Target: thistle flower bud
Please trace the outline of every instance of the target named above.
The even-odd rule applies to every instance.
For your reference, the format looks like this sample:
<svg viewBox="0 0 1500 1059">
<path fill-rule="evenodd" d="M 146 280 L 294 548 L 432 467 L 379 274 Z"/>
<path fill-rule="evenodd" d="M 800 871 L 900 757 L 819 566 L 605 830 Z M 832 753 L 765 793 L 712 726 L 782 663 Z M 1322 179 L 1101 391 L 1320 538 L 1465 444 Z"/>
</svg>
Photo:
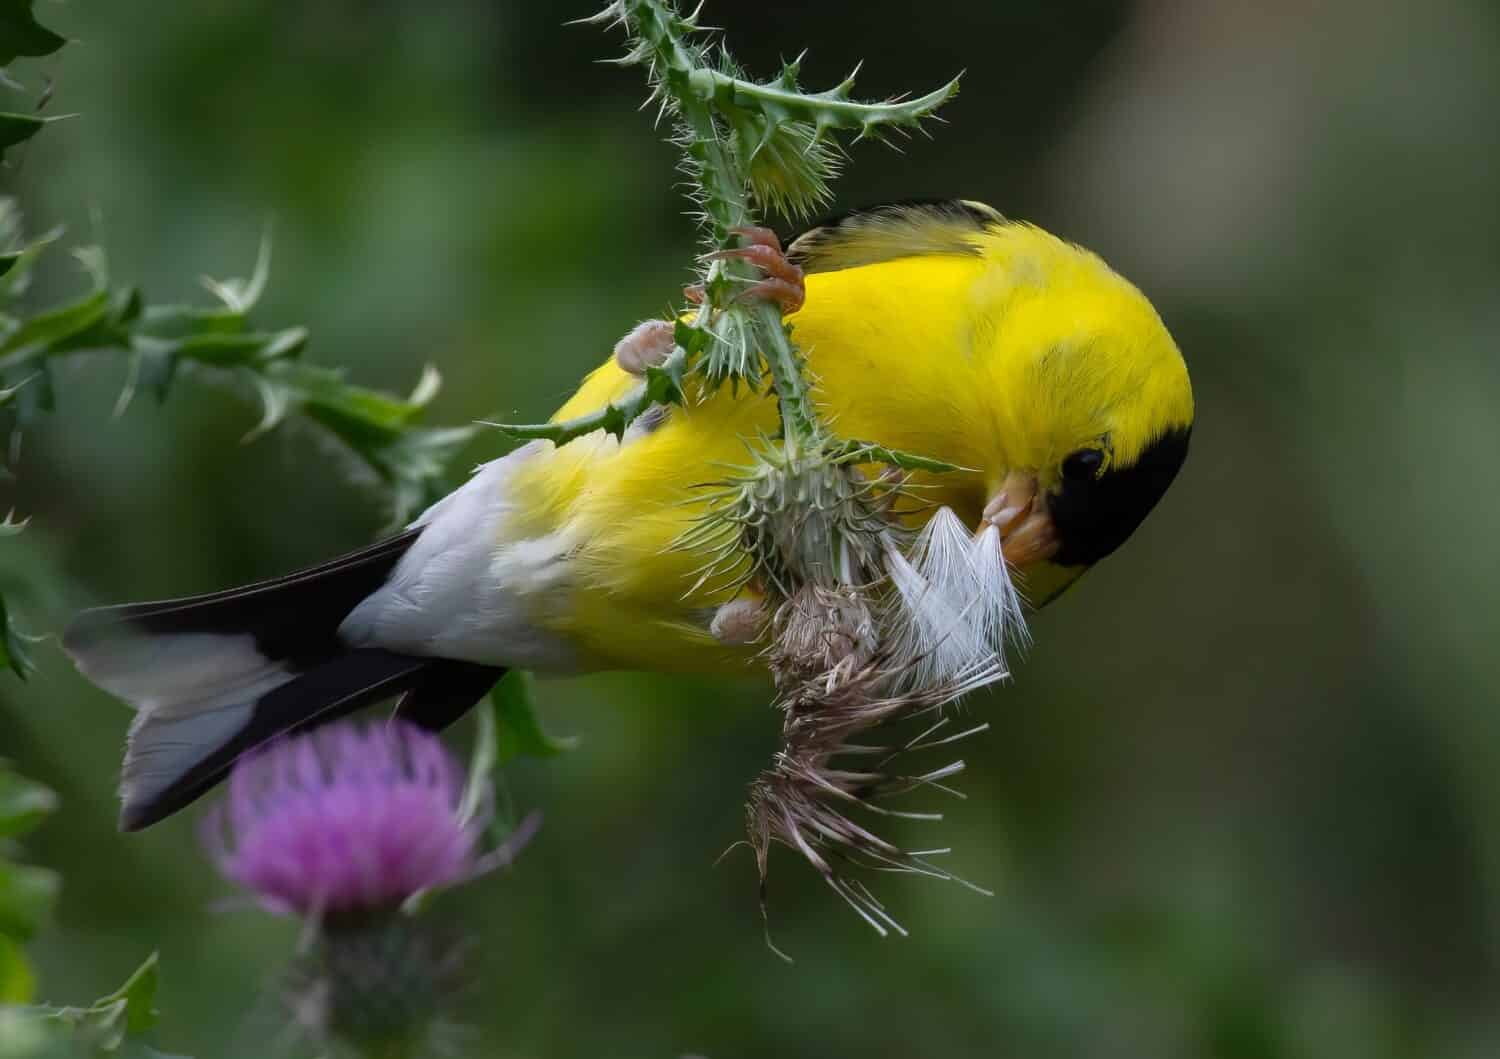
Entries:
<svg viewBox="0 0 1500 1059">
<path fill-rule="evenodd" d="M 762 587 L 775 606 L 793 597 L 801 586 L 814 585 L 826 588 L 872 583 L 881 577 L 883 544 L 896 530 L 887 520 L 881 493 L 856 470 L 840 462 L 831 450 L 817 449 L 803 457 L 791 456 L 781 449 L 765 447 L 745 475 L 721 482 L 719 490 L 710 496 L 709 512 L 678 543 L 685 547 L 709 547 L 715 557 L 703 579 L 727 578 L 733 587 L 753 581 Z"/>
</svg>

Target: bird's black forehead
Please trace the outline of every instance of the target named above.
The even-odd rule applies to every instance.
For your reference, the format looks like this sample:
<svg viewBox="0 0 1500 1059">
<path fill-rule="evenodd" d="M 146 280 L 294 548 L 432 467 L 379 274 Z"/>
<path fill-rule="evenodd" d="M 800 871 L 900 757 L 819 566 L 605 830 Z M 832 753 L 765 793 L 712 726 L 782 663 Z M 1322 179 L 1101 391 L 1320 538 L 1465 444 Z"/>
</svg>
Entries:
<svg viewBox="0 0 1500 1059">
<path fill-rule="evenodd" d="M 1061 491 L 1050 498 L 1050 511 L 1061 545 L 1053 561 L 1064 566 L 1087 566 L 1105 557 L 1124 543 L 1164 495 L 1186 459 L 1192 427 L 1188 426 L 1171 430 L 1148 445 L 1132 465 L 1111 468 L 1097 479 L 1065 480 Z"/>
</svg>

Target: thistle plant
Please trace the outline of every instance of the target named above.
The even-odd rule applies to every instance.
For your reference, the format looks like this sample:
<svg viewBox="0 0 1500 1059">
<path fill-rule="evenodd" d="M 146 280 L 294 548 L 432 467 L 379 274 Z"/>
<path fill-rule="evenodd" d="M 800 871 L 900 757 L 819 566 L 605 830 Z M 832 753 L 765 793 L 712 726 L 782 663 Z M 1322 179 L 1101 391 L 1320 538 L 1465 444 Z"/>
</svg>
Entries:
<svg viewBox="0 0 1500 1059">
<path fill-rule="evenodd" d="M 26 958 L 24 946 L 50 917 L 62 883 L 57 873 L 22 860 L 15 843 L 45 821 L 58 808 L 58 797 L 49 789 L 15 772 L 7 762 L 0 758 L 0 1055 L 10 1059 L 41 1059 L 52 1056 L 112 1056 L 165 1059 L 171 1058 L 140 1043 L 156 1022 L 157 958 L 153 952 L 115 991 L 83 1006 L 58 1006 L 34 1003 L 39 990 L 36 974 Z"/>
<path fill-rule="evenodd" d="M 1006 642 L 1024 637 L 1020 606 L 992 528 L 974 539 L 950 510 L 924 511 L 909 474 L 958 470 L 940 454 L 900 453 L 873 439 L 842 439 L 820 413 L 814 380 L 777 303 L 758 294 L 777 279 L 770 264 L 764 280 L 751 265 L 771 261 L 760 219 L 767 210 L 798 219 L 826 204 L 849 141 L 889 139 L 915 130 L 958 90 L 958 79 L 916 98 L 862 104 L 852 98 L 855 74 L 821 93 L 800 86 L 800 60 L 789 63 L 769 82 L 751 79 L 693 14 L 683 15 L 667 0 L 616 0 L 588 22 L 624 28 L 630 48 L 618 63 L 644 68 L 660 118 L 668 120 L 705 245 L 692 308 L 674 321 L 671 350 L 625 399 L 574 420 L 503 428 L 520 437 L 548 439 L 559 445 L 602 429 L 618 437 L 653 404 L 700 401 L 726 385 L 741 400 L 774 396 L 781 426 L 776 436 L 746 439 L 751 461 L 703 492 L 694 521 L 675 544 L 705 557 L 690 591 L 727 599 L 712 624 L 713 633 L 728 643 L 760 642 L 777 686 L 783 746 L 749 793 L 748 828 L 764 891 L 770 845 L 778 842 L 797 850 L 880 933 L 901 929 L 864 885 L 843 875 L 839 863 L 953 879 L 929 860 L 937 851 L 907 851 L 854 819 L 860 813 L 903 815 L 879 802 L 917 787 L 940 787 L 963 763 L 907 771 L 907 754 L 947 745 L 986 726 L 951 733 L 942 706 L 1006 675 Z M 872 729 L 897 733 L 917 718 L 918 734 L 865 737 Z"/>
<path fill-rule="evenodd" d="M 257 396 L 261 415 L 245 438 L 258 438 L 297 414 L 333 436 L 365 475 L 387 488 L 393 523 L 400 525 L 442 494 L 443 473 L 453 454 L 473 436 L 474 427 L 424 428 L 417 423 L 442 382 L 434 368 L 427 368 L 410 396 L 404 399 L 347 383 L 339 371 L 310 364 L 301 357 L 309 338 L 307 329 L 299 326 L 268 330 L 256 326 L 253 316 L 270 278 L 270 240 L 265 238 L 249 278 L 201 279 L 214 302 L 206 305 L 150 304 L 137 288 L 112 282 L 106 254 L 99 246 L 78 246 L 71 251 L 87 278 L 87 290 L 73 299 L 45 307 L 32 306 L 26 298 L 34 267 L 64 234 L 58 229 L 30 239 L 23 237 L 20 214 L 12 201 L 0 198 L 0 395 L 9 417 L 11 451 L 17 448 L 22 431 L 39 415 L 56 409 L 55 364 L 64 357 L 111 354 L 123 358 L 127 373 L 115 407 L 118 415 L 142 392 L 163 402 L 182 375 L 241 386 Z"/>
<path fill-rule="evenodd" d="M 346 722 L 278 741 L 238 762 L 232 774 L 226 799 L 206 821 L 205 840 L 222 875 L 246 889 L 268 912 L 302 919 L 311 942 L 287 978 L 286 1001 L 298 1025 L 335 1054 L 395 1057 L 436 1055 L 451 1030 L 446 1009 L 461 981 L 461 946 L 419 917 L 425 895 L 467 882 L 511 861 L 535 831 L 537 818 L 529 818 L 500 842 L 482 850 L 494 819 L 488 770 L 476 769 L 469 779 L 435 736 L 402 721 L 359 726 Z"/>
</svg>

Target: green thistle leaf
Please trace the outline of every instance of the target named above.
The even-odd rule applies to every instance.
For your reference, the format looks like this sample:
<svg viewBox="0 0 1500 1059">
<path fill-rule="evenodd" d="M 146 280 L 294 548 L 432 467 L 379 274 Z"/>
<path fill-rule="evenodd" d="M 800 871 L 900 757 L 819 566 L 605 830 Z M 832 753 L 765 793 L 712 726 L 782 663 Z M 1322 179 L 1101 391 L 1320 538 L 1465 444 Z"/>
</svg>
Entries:
<svg viewBox="0 0 1500 1059">
<path fill-rule="evenodd" d="M 146 1032 L 156 1025 L 159 1015 L 155 1005 L 159 983 L 158 954 L 152 953 L 140 967 L 136 969 L 120 988 L 84 1007 L 34 1008 L 28 1010 L 45 1022 L 68 1030 L 74 1040 L 102 1052 L 117 1052 L 128 1039 Z"/>
<path fill-rule="evenodd" d="M 32 270 L 36 262 L 51 244 L 61 238 L 63 230 L 60 226 L 34 239 L 23 247 L 0 254 L 0 304 L 21 297 L 29 286 Z M 13 245 L 19 234 L 16 230 L 19 222 L 12 200 L 0 198 L 0 245 Z"/>
<path fill-rule="evenodd" d="M 0 151 L 16 145 L 29 139 L 52 121 L 57 119 L 10 112 L 0 112 Z"/>
<path fill-rule="evenodd" d="M 32 0 L 0 0 L 0 67 L 6 66 L 20 56 L 37 57 L 50 54 L 66 44 L 66 39 L 38 23 L 32 12 Z"/>
<path fill-rule="evenodd" d="M 558 446 L 581 437 L 603 430 L 619 439 L 635 420 L 654 404 L 681 404 L 684 400 L 683 383 L 688 357 L 686 349 L 679 345 L 662 365 L 646 369 L 642 382 L 631 394 L 592 413 L 574 419 L 532 424 L 505 424 L 489 422 L 484 423 L 518 440 L 549 440 Z M 703 342 L 697 333 L 688 336 L 695 346 Z M 678 324 L 679 334 L 685 325 Z"/>
<path fill-rule="evenodd" d="M 10 839 L 29 833 L 57 808 L 58 802 L 56 795 L 49 788 L 21 776 L 10 770 L 4 761 L 0 761 L 0 839 Z"/>
<path fill-rule="evenodd" d="M 49 870 L 30 865 L 22 865 L 0 860 L 0 934 L 23 940 L 29 939 L 50 913 L 56 899 L 60 884 L 58 876 Z"/>
<path fill-rule="evenodd" d="M 8 669 L 21 680 L 26 681 L 35 668 L 35 664 L 30 654 L 30 646 L 37 641 L 20 631 L 9 612 L 4 597 L 0 595 L 0 668 Z"/>
<path fill-rule="evenodd" d="M 35 976 L 18 941 L 0 935 L 0 1011 L 7 1005 L 27 1004 L 32 998 L 35 990 Z"/>
<path fill-rule="evenodd" d="M 502 766 L 520 756 L 553 757 L 577 748 L 578 739 L 551 736 L 543 729 L 537 716 L 533 679 L 527 671 L 511 669 L 491 692 L 490 701 L 495 720 L 495 763 Z"/>
<path fill-rule="evenodd" d="M 204 370 L 206 374 L 246 382 L 260 399 L 261 415 L 246 440 L 262 435 L 297 414 L 330 431 L 389 492 L 395 522 L 404 523 L 445 491 L 447 466 L 477 428 L 427 429 L 417 423 L 440 386 L 440 375 L 428 367 L 410 398 L 404 399 L 347 383 L 340 372 L 301 362 L 309 335 L 302 326 L 267 332 L 253 327 L 249 317 L 269 281 L 270 239 L 263 239 L 249 279 L 202 279 L 216 306 L 149 305 L 135 288 L 110 286 L 106 257 L 99 248 L 83 247 L 73 252 L 91 279 L 91 291 L 69 302 L 37 312 L 0 317 L 0 404 L 14 403 L 23 426 L 36 412 L 52 410 L 54 397 L 49 363 L 55 358 L 75 352 L 123 352 L 129 357 L 129 372 L 115 409 L 123 411 L 142 387 L 164 401 L 183 363 Z M 38 256 L 61 234 L 56 231 L 0 257 L 0 303 L 21 297 Z M 16 242 L 19 224 L 13 203 L 0 199 L 0 238 Z M 12 661 L 22 644 L 12 642 Z"/>
<path fill-rule="evenodd" d="M 932 473 L 952 473 L 971 469 L 939 459 L 892 449 L 874 443 L 850 440 L 842 443 L 831 460 L 837 464 L 883 463 L 908 471 L 924 471 Z"/>
</svg>

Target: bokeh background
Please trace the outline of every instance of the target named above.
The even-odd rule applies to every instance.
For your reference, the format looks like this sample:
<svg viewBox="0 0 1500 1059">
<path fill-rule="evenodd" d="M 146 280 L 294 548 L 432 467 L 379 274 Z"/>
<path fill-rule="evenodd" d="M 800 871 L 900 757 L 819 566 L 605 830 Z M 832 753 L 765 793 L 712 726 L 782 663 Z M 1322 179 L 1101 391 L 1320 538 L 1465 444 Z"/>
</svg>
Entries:
<svg viewBox="0 0 1500 1059">
<path fill-rule="evenodd" d="M 898 877 L 882 889 L 913 938 L 878 940 L 789 854 L 772 861 L 772 930 L 791 967 L 766 950 L 749 856 L 715 857 L 740 835 L 742 796 L 775 740 L 764 686 L 623 675 L 542 684 L 547 725 L 583 738 L 574 754 L 509 770 L 510 796 L 547 814 L 545 830 L 512 873 L 470 888 L 458 902 L 482 977 L 467 1012 L 476 1056 L 933 1056 L 1356 1059 L 1500 1055 L 1500 619 L 1500 476 L 1500 10 L 1486 0 L 1268 2 L 764 2 L 707 8 L 753 71 L 807 46 L 806 81 L 819 86 L 865 58 L 867 95 L 926 88 L 965 68 L 964 89 L 932 141 L 856 149 L 839 205 L 917 196 L 977 197 L 1095 249 L 1151 295 L 1188 356 L 1200 405 L 1193 453 L 1179 484 L 1128 546 L 1034 623 L 1036 645 L 1013 684 L 972 704 L 993 730 L 967 747 L 966 800 L 922 842 L 954 845 L 953 866 L 998 896 Z M 468 0 L 239 0 L 150 6 L 73 0 L 42 6 L 44 20 L 80 40 L 41 67 L 55 80 L 54 112 L 78 112 L 28 145 L 5 176 L 38 230 L 61 220 L 158 301 L 193 296 L 198 274 L 245 274 L 267 218 L 274 220 L 275 264 L 260 321 L 312 328 L 310 356 L 369 384 L 403 391 L 433 361 L 448 380 L 431 420 L 546 416 L 631 323 L 663 309 L 684 281 L 694 236 L 673 186 L 673 153 L 653 135 L 636 73 L 598 64 L 620 41 L 564 23 L 589 5 Z M 6 583 L 40 585 L 21 607 L 28 628 L 55 631 L 73 605 L 207 590 L 282 571 L 368 541 L 383 521 L 378 500 L 307 427 L 240 444 L 257 413 L 246 395 L 184 381 L 162 409 L 145 400 L 110 418 L 124 370 L 116 358 L 77 358 L 62 376 L 59 413 L 27 438 L 8 498 L 34 525 L 3 552 Z M 222 907 L 187 813 L 143 835 L 116 835 L 112 789 L 128 711 L 82 683 L 51 643 L 31 685 L 0 677 L 0 752 L 62 793 L 63 809 L 27 846 L 67 880 L 55 924 L 33 946 L 48 1000 L 81 1000 L 112 989 L 152 946 L 163 952 L 162 1047 L 201 1056 L 265 1056 L 278 1035 L 266 992 L 296 942 L 294 926 Z M 79 281 L 59 258 L 43 287 L 58 295 Z M 462 463 L 504 451 L 487 435 Z"/>
</svg>

